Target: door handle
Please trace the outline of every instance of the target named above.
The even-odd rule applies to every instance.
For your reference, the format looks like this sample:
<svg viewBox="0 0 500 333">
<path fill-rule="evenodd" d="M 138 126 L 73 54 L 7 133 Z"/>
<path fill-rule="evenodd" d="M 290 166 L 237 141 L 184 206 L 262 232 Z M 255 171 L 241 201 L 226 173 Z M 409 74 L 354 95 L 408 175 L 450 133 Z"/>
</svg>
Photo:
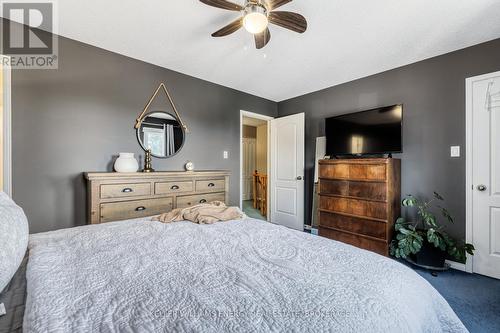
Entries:
<svg viewBox="0 0 500 333">
<path fill-rule="evenodd" d="M 483 184 L 477 186 L 477 190 L 483 192 L 484 190 L 485 192 L 487 188 L 486 185 L 481 185 Z"/>
<path fill-rule="evenodd" d="M 302 176 L 298 176 L 297 175 L 296 180 L 300 180 L 299 181 L 303 179 Z"/>
<path fill-rule="evenodd" d="M 146 209 L 146 207 L 142 206 L 138 207 L 135 209 L 135 211 L 140 212 L 141 211 L 145 211 Z"/>
</svg>

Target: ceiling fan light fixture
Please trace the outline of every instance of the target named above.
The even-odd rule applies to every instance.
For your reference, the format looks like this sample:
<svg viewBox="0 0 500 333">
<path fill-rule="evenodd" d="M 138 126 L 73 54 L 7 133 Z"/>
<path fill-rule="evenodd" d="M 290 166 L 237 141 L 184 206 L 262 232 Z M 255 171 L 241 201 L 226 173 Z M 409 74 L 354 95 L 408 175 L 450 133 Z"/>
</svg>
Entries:
<svg viewBox="0 0 500 333">
<path fill-rule="evenodd" d="M 247 7 L 245 11 L 245 15 L 243 19 L 243 25 L 247 31 L 253 34 L 258 34 L 263 32 L 268 26 L 269 22 L 265 8 L 257 5 L 255 6 L 251 6 Z"/>
</svg>

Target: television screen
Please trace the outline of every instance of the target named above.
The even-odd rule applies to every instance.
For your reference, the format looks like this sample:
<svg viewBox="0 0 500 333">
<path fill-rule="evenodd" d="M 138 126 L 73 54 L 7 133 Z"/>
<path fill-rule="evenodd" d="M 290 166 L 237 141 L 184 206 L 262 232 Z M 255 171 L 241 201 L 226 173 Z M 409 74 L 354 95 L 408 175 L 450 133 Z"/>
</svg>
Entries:
<svg viewBox="0 0 500 333">
<path fill-rule="evenodd" d="M 402 121 L 403 105 L 395 105 L 335 117 L 327 118 L 325 129 L 327 140 L 327 154 L 332 156 L 339 155 L 354 155 L 373 154 L 396 153 L 402 152 Z"/>
</svg>

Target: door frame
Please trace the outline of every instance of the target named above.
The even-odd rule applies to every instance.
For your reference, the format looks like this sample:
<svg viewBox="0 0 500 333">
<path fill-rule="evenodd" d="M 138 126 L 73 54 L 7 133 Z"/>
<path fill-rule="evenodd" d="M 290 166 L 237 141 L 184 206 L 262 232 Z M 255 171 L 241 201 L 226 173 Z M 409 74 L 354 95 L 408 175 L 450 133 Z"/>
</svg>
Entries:
<svg viewBox="0 0 500 333">
<path fill-rule="evenodd" d="M 486 80 L 486 79 L 500 76 L 500 71 L 499 71 L 467 78 L 466 79 L 466 147 L 466 225 L 466 243 L 473 243 L 473 185 L 473 163 L 472 159 L 473 149 L 473 84 L 476 81 Z M 473 256 L 467 255 L 467 262 L 465 266 L 465 271 L 473 274 Z"/>
<path fill-rule="evenodd" d="M 243 116 L 263 120 L 267 121 L 267 174 L 269 175 L 271 166 L 270 161 L 270 121 L 276 118 L 269 116 L 247 111 L 243 110 L 240 110 L 240 133 L 239 137 L 240 155 L 240 171 L 239 206 L 243 211 L 243 202 L 242 198 L 243 184 L 243 145 L 242 141 L 243 137 Z M 267 198 L 267 210 L 266 214 L 268 223 L 270 220 L 270 191 L 268 191 Z M 267 181 L 269 182 L 269 176 Z M 269 183 L 268 187 L 269 189 Z"/>
<path fill-rule="evenodd" d="M 3 73 L 3 82 L 2 86 L 3 90 L 3 152 L 3 181 L 4 185 L 2 190 L 8 195 L 12 197 L 12 122 L 11 87 L 11 68 L 7 65 L 3 65 L 1 69 Z M 6 63 L 10 64 L 10 57 L 2 55 L 0 57 L 2 64 Z M 8 61 L 3 61 L 5 58 Z"/>
</svg>

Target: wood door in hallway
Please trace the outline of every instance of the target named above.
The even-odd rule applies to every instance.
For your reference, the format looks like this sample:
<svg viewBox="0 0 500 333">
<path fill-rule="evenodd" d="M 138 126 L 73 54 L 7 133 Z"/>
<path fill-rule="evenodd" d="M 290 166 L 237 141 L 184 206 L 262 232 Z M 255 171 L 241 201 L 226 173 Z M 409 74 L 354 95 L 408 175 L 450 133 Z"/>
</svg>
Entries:
<svg viewBox="0 0 500 333">
<path fill-rule="evenodd" d="M 500 72 L 497 72 L 467 79 L 467 84 L 468 162 L 469 177 L 468 185 L 469 197 L 467 210 L 471 211 L 472 227 L 467 231 L 472 232 L 472 242 L 476 249 L 472 264 L 473 272 L 493 277 L 500 278 Z"/>
</svg>

